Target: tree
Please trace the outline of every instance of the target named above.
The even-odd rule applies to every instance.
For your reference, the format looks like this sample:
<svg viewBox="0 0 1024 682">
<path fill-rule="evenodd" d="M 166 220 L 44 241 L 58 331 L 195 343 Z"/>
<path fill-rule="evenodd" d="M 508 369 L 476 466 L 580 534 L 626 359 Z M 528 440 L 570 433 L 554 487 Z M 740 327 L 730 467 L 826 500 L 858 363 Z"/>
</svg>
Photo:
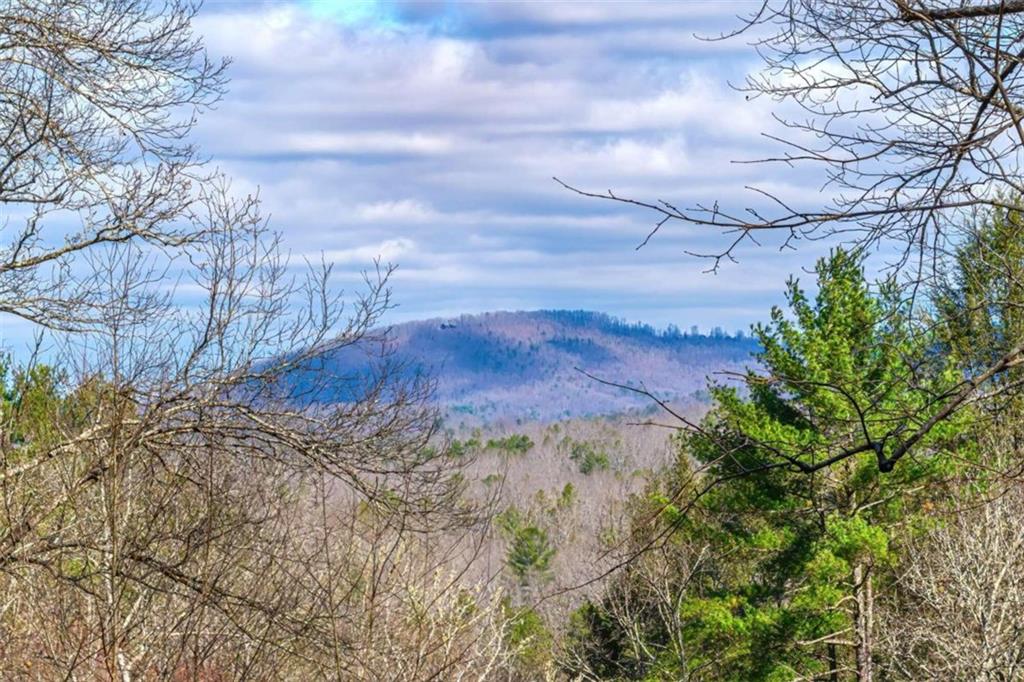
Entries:
<svg viewBox="0 0 1024 682">
<path fill-rule="evenodd" d="M 857 680 L 872 680 L 872 624 L 874 571 L 888 560 L 888 527 L 905 522 L 922 498 L 935 491 L 925 485 L 948 476 L 957 466 L 942 456 L 957 439 L 965 414 L 929 431 L 913 460 L 888 477 L 882 477 L 903 447 L 901 433 L 933 418 L 934 398 L 958 383 L 957 376 L 933 350 L 930 336 L 914 322 L 908 306 L 891 283 L 883 283 L 877 295 L 870 292 L 857 258 L 840 250 L 817 266 L 819 291 L 812 303 L 794 280 L 787 295 L 793 319 L 773 309 L 771 324 L 754 329 L 763 349 L 758 358 L 765 373 L 751 372 L 744 378 L 748 398 L 727 387 L 714 389 L 717 406 L 707 427 L 690 441 L 696 458 L 709 465 L 716 478 L 733 480 L 709 496 L 708 503 L 725 515 L 739 555 L 750 551 L 755 558 L 753 576 L 768 576 L 747 595 L 752 610 L 742 620 L 766 623 L 770 649 L 784 651 L 774 670 L 813 671 L 823 651 L 828 673 L 837 679 L 844 668 L 841 649 L 852 649 Z M 752 508 L 760 513 L 751 519 L 741 513 Z"/>
<path fill-rule="evenodd" d="M 292 280 L 266 246 L 261 227 L 248 232 L 236 226 L 209 240 L 193 282 L 207 294 L 203 306 L 185 312 L 169 300 L 145 297 L 151 281 L 143 254 L 130 244 L 111 250 L 103 273 L 111 283 L 107 323 L 66 341 L 59 364 L 68 371 L 27 370 L 11 384 L 4 419 L 0 481 L 4 504 L 0 516 L 0 591 L 10 607 L 2 619 L 12 641 L 45 632 L 45 650 L 26 645 L 27 657 L 56 677 L 100 669 L 111 677 L 168 676 L 209 666 L 244 678 L 246 670 L 272 670 L 299 655 L 326 663 L 345 640 L 332 643 L 334 623 L 356 605 L 340 577 L 361 573 L 360 562 L 390 561 L 388 552 L 411 531 L 442 533 L 473 519 L 473 510 L 460 502 L 461 480 L 447 453 L 428 447 L 437 423 L 426 383 L 396 371 L 383 356 L 366 376 L 340 376 L 330 371 L 329 353 L 354 343 L 375 344 L 369 330 L 388 303 L 383 270 L 346 325 L 338 326 L 339 302 L 314 280 Z M 340 548 L 345 517 L 318 519 L 316 499 L 330 508 L 340 505 L 356 518 L 373 517 L 381 530 L 357 522 L 346 544 L 366 547 L 356 555 Z M 373 572 L 369 582 L 380 595 L 392 574 Z M 310 297 L 306 308 L 293 305 L 299 296 Z"/>
<path fill-rule="evenodd" d="M 799 240 L 836 239 L 852 250 L 881 246 L 884 252 L 897 254 L 889 266 L 909 283 L 908 297 L 937 282 L 948 267 L 951 249 L 965 237 L 959 227 L 972 224 L 975 212 L 1014 211 L 1022 190 L 1019 152 L 1024 140 L 1022 117 L 1024 5 L 1018 2 L 941 2 L 937 0 L 804 0 L 763 0 L 735 31 L 720 38 L 748 36 L 765 67 L 740 86 L 749 98 L 767 98 L 779 103 L 778 130 L 765 133 L 780 146 L 780 153 L 764 160 L 785 172 L 796 165 L 816 168 L 829 203 L 823 206 L 809 205 L 754 187 L 749 205 L 715 200 L 680 209 L 676 202 L 645 200 L 571 189 L 585 195 L 643 207 L 658 214 L 654 232 L 670 223 L 687 223 L 724 235 L 723 249 L 707 254 L 716 269 L 742 246 L 773 234 L 789 247 Z M 947 407 L 936 423 L 955 413 L 984 386 L 1024 356 L 1024 342 L 1015 338 L 943 400 Z"/>
<path fill-rule="evenodd" d="M 961 459 L 971 457 L 961 435 L 966 412 L 930 431 L 911 460 L 888 473 L 884 464 L 904 431 L 930 419 L 935 397 L 959 381 L 890 282 L 874 292 L 868 287 L 858 258 L 840 249 L 817 266 L 819 292 L 811 300 L 794 279 L 788 287 L 789 316 L 774 308 L 770 323 L 754 328 L 762 349 L 757 355 L 758 365 L 742 377 L 743 390 L 727 385 L 713 386 L 713 411 L 685 435 L 678 466 L 637 517 L 639 541 L 633 543 L 622 579 L 651 574 L 649 552 L 678 546 L 670 564 L 685 568 L 667 573 L 667 594 L 651 602 L 652 590 L 623 588 L 641 602 L 634 631 L 651 633 L 645 648 L 661 655 L 640 657 L 638 678 L 655 670 L 669 679 L 844 679 L 872 680 L 875 584 L 890 562 L 892 533 L 924 505 L 942 497 L 943 481 L 960 466 L 947 455 L 955 446 Z M 678 620 L 651 618 L 667 608 Z"/>
<path fill-rule="evenodd" d="M 1019 679 L 1024 673 L 1024 583 L 1019 579 L 1024 567 L 1024 533 L 1019 522 L 1024 509 L 1024 498 L 1019 481 L 996 479 L 979 491 L 977 485 L 963 485 L 955 495 L 957 510 L 937 516 L 925 531 L 910 535 L 902 548 L 897 582 L 880 603 L 880 637 L 888 679 L 927 680 L 966 679 Z M 985 463 L 1001 470 L 1020 455 L 1013 430 L 997 428 L 980 435 Z"/>
<path fill-rule="evenodd" d="M 968 468 L 951 492 L 949 502 L 931 510 L 927 523 L 902 537 L 895 582 L 881 603 L 880 613 L 885 669 L 895 679 L 1015 679 L 1021 676 L 1024 654 L 1020 644 L 1022 630 L 1020 581 L 1009 576 L 1020 575 L 1024 549 L 1019 522 L 1022 499 L 1019 481 L 1021 424 L 1020 368 L 1015 366 L 997 376 L 976 403 L 971 428 L 971 440 L 977 444 L 977 466 Z M 942 280 L 935 293 L 935 325 L 951 362 L 969 374 L 1001 355 L 1022 333 L 1021 307 L 1024 301 L 1021 277 L 1023 264 L 1020 211 L 997 209 L 979 219 L 955 254 L 955 266 Z"/>
<path fill-rule="evenodd" d="M 864 244 L 891 238 L 910 248 L 924 249 L 938 244 L 957 221 L 949 219 L 972 207 L 1014 208 L 998 191 L 1020 193 L 1015 150 L 1024 140 L 1018 109 L 1022 85 L 1020 39 L 1024 6 L 1016 2 L 954 4 L 921 0 L 866 1 L 810 0 L 798 3 L 763 0 L 737 30 L 720 38 L 748 35 L 765 65 L 761 73 L 750 76 L 742 88 L 748 95 L 795 105 L 777 119 L 790 136 L 771 136 L 785 151 L 778 157 L 764 160 L 788 165 L 807 163 L 821 168 L 833 203 L 818 210 L 799 210 L 766 191 L 753 190 L 767 204 L 734 211 L 722 203 L 683 211 L 668 203 L 646 204 L 608 194 L 595 196 L 645 205 L 661 214 L 660 226 L 670 221 L 682 221 L 737 235 L 716 259 L 727 258 L 738 245 L 765 231 L 781 231 L 790 239 L 839 234 Z"/>
<path fill-rule="evenodd" d="M 508 542 L 505 562 L 508 568 L 517 579 L 521 587 L 525 588 L 534 580 L 543 580 L 550 577 L 550 566 L 556 550 L 551 541 L 546 530 L 531 519 L 529 514 L 524 514 L 513 506 L 505 510 L 497 519 L 499 527 Z"/>
<path fill-rule="evenodd" d="M 1024 220 L 1018 208 L 1007 210 L 999 208 L 980 216 L 954 253 L 952 268 L 937 282 L 934 293 L 935 321 L 949 354 L 966 375 L 977 374 L 1007 355 L 1018 340 L 1024 338 Z M 1012 408 L 1020 402 L 1021 362 L 1017 360 L 993 377 L 988 387 L 973 401 L 986 408 L 989 418 L 998 419 L 1004 411 L 1015 421 L 1017 412 Z"/>
<path fill-rule="evenodd" d="M 676 484 L 686 485 L 692 474 L 685 457 L 680 457 L 672 471 L 662 473 L 644 492 L 630 501 L 621 552 L 630 560 L 603 584 L 599 595 L 588 599 L 572 613 L 568 623 L 563 665 L 572 679 L 595 680 L 630 679 L 690 681 L 703 679 L 704 666 L 692 664 L 695 653 L 683 604 L 699 592 L 701 582 L 721 557 L 716 556 L 714 546 L 698 533 L 688 532 L 691 521 L 694 528 L 705 522 L 700 509 L 694 509 L 683 519 L 667 501 Z M 650 545 L 650 536 L 672 525 L 673 531 L 654 546 Z"/>
<path fill-rule="evenodd" d="M 197 114 L 217 100 L 225 83 L 224 63 L 211 63 L 190 28 L 197 6 L 187 2 L 16 0 L 0 7 L 0 199 L 19 220 L 4 223 L 6 246 L 0 254 L 0 314 L 18 316 L 54 332 L 49 365 L 4 366 L 0 420 L 0 669 L 3 677 L 146 679 L 257 678 L 342 679 L 388 668 L 381 660 L 403 661 L 400 679 L 493 674 L 509 657 L 499 596 L 459 590 L 437 556 L 453 567 L 479 517 L 461 497 L 462 477 L 446 451 L 430 446 L 438 424 L 429 382 L 407 371 L 390 356 L 386 335 L 374 331 L 390 304 L 389 265 L 379 263 L 366 274 L 364 290 L 346 298 L 332 288 L 330 265 L 292 266 L 260 213 L 256 197 L 234 198 L 226 181 L 206 171 L 188 137 Z M 366 353 L 365 371 L 338 372 L 332 354 L 355 344 Z M 188 285 L 187 296 L 166 289 L 168 270 Z"/>
<path fill-rule="evenodd" d="M 201 223 L 204 184 L 211 179 L 188 136 L 199 114 L 217 101 L 224 89 L 227 63 L 210 61 L 190 25 L 198 5 L 182 0 L 111 0 L 96 3 L 79 0 L 9 0 L 0 6 L 0 81 L 5 95 L 0 99 L 0 200 L 10 211 L 1 229 L 5 243 L 0 250 L 0 311 L 54 329 L 82 329 L 103 318 L 101 284 L 79 258 L 99 246 L 140 241 L 172 252 L 202 239 L 214 226 Z"/>
</svg>

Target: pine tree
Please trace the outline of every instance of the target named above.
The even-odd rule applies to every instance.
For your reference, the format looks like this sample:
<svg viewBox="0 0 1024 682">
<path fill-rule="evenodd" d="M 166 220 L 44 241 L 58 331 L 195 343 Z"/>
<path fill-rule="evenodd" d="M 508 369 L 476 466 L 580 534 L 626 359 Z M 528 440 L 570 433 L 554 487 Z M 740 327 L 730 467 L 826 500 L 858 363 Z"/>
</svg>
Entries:
<svg viewBox="0 0 1024 682">
<path fill-rule="evenodd" d="M 678 548 L 672 562 L 687 569 L 675 576 L 680 630 L 671 634 L 650 616 L 656 609 L 633 608 L 646 621 L 631 628 L 648 638 L 637 650 L 656 653 L 626 674 L 630 678 L 692 680 L 872 679 L 874 656 L 872 641 L 875 591 L 894 561 L 894 543 L 922 509 L 939 502 L 944 482 L 970 453 L 962 438 L 968 412 L 961 412 L 928 433 L 895 467 L 879 466 L 901 432 L 928 418 L 938 396 L 959 382 L 927 325 L 917 323 L 893 282 L 870 287 L 857 256 L 840 250 L 817 264 L 818 292 L 811 298 L 794 279 L 787 286 L 788 313 L 775 307 L 768 323 L 753 328 L 760 345 L 756 365 L 736 384 L 712 386 L 713 408 L 696 430 L 682 438 L 678 466 L 635 517 L 658 515 L 660 526 L 639 530 Z M 590 604 L 586 626 L 618 646 L 616 668 L 627 672 L 620 643 L 630 635 L 615 635 L 606 613 Z M 627 574 L 613 590 L 639 590 Z M 958 447 L 956 458 L 946 456 L 951 447 Z M 588 651 L 593 667 L 600 654 Z"/>
</svg>

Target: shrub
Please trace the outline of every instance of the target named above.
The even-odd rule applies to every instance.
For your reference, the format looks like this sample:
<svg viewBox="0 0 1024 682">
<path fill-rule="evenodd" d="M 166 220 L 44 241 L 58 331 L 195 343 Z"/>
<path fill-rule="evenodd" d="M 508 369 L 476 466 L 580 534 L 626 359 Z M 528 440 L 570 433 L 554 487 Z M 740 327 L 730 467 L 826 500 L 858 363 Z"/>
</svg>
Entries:
<svg viewBox="0 0 1024 682">
<path fill-rule="evenodd" d="M 496 517 L 496 522 L 509 541 L 506 557 L 506 564 L 523 585 L 527 584 L 532 576 L 547 578 L 549 574 L 551 561 L 556 551 L 552 545 L 547 532 L 529 520 L 516 507 L 510 507 Z"/>
<path fill-rule="evenodd" d="M 610 461 L 608 455 L 602 450 L 598 450 L 592 443 L 580 441 L 573 443 L 570 453 L 570 457 L 577 465 L 580 472 L 587 475 L 595 471 L 602 471 L 610 468 Z"/>
<path fill-rule="evenodd" d="M 523 455 L 534 447 L 534 443 L 530 437 L 524 434 L 513 434 L 503 438 L 487 440 L 487 449 L 494 449 L 510 455 Z"/>
<path fill-rule="evenodd" d="M 519 578 L 520 582 L 525 584 L 534 575 L 546 578 L 550 570 L 550 564 L 556 550 L 551 544 L 549 537 L 546 531 L 534 525 L 529 525 L 517 528 L 512 536 L 506 559 L 507 564 L 514 574 Z"/>
</svg>

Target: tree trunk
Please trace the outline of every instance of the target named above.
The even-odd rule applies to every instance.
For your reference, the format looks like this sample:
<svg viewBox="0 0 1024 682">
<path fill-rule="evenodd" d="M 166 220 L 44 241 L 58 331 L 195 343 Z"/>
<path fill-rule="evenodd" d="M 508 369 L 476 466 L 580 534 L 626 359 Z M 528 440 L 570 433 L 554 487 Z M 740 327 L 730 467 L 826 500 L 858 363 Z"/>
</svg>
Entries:
<svg viewBox="0 0 1024 682">
<path fill-rule="evenodd" d="M 857 637 L 856 656 L 856 663 L 857 681 L 862 682 L 869 682 L 873 681 L 872 645 L 873 598 L 870 567 L 862 563 L 855 565 L 853 579 L 854 577 L 856 608 L 856 633 Z"/>
</svg>

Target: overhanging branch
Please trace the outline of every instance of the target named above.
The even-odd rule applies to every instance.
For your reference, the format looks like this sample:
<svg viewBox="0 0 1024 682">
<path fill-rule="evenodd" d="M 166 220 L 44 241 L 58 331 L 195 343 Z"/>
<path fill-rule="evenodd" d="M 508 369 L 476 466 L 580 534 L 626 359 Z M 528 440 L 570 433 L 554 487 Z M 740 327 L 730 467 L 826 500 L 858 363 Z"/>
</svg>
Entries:
<svg viewBox="0 0 1024 682">
<path fill-rule="evenodd" d="M 904 0 L 895 0 L 900 12 L 900 19 L 905 22 L 923 21 L 943 21 L 1003 15 L 1024 12 L 1024 0 L 1010 0 L 984 5 L 966 6 L 937 9 L 913 8 Z"/>
</svg>

